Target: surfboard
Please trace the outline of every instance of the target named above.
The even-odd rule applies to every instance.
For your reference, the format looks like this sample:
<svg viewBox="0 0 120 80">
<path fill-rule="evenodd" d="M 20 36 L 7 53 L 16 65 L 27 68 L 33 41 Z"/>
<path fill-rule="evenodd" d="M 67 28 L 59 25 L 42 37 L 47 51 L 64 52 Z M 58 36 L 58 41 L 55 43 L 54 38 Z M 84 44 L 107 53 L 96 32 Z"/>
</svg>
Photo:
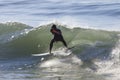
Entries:
<svg viewBox="0 0 120 80">
<path fill-rule="evenodd" d="M 50 54 L 49 52 L 36 54 L 32 54 L 32 56 L 47 56 L 51 55 L 56 56 L 67 56 L 71 54 L 72 52 L 69 50 L 58 50 L 54 51 Z"/>
<path fill-rule="evenodd" d="M 52 51 L 51 55 L 49 52 L 36 54 L 32 54 L 32 56 L 42 56 L 40 57 L 47 56 L 68 56 L 73 53 L 72 52 L 70 49 L 74 48 L 76 46 L 71 47 L 66 49 L 67 48 L 59 48 L 58 50 L 54 51 Z"/>
<path fill-rule="evenodd" d="M 42 53 L 36 54 L 32 54 L 32 56 L 43 56 L 52 55 L 48 52 L 46 53 Z"/>
</svg>

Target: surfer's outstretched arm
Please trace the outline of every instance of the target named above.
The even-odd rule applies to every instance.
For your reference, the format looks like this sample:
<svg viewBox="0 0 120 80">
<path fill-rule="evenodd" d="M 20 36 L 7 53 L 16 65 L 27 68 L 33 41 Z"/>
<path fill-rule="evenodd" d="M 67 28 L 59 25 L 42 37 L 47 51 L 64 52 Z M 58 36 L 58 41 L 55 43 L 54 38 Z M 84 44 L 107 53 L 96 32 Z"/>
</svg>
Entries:
<svg viewBox="0 0 120 80">
<path fill-rule="evenodd" d="M 52 39 L 50 43 L 50 53 L 51 55 L 52 46 L 53 48 L 54 39 Z"/>
</svg>

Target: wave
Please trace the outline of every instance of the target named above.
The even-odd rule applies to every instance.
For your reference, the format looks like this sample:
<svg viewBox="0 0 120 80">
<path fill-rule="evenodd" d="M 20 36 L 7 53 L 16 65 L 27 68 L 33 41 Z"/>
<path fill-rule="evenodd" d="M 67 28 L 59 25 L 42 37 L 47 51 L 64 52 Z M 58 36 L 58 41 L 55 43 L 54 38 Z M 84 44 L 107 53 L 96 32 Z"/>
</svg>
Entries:
<svg viewBox="0 0 120 80">
<path fill-rule="evenodd" d="M 99 67 L 97 73 L 100 74 L 108 75 L 109 76 L 105 79 L 110 79 L 110 78 L 114 80 L 119 80 L 120 79 L 119 75 L 120 71 L 119 69 L 120 65 L 119 61 L 120 63 L 120 49 L 119 51 L 120 47 L 120 40 L 118 40 L 118 41 L 114 47 L 114 49 L 113 47 L 110 53 L 110 59 L 108 60 L 103 60 L 105 61 L 101 60 L 95 62 L 95 65 L 96 63 Z"/>
<path fill-rule="evenodd" d="M 20 23 L 16 22 L 9 22 L 5 23 L 0 23 L 0 35 L 12 33 L 18 31 L 24 30 L 25 29 L 32 28 L 32 27 L 25 24 Z"/>
<path fill-rule="evenodd" d="M 38 26 L 40 27 L 30 29 L 22 28 L 24 30 L 19 30 L 17 31 L 20 31 L 15 34 L 14 35 L 13 33 L 11 37 L 4 38 L 3 40 L 4 41 L 4 39 L 13 38 L 10 40 L 5 42 L 1 42 L 0 47 L 0 52 L 1 58 L 7 58 L 12 57 L 10 58 L 17 57 L 30 56 L 32 54 L 48 52 L 49 50 L 49 45 L 50 41 L 52 38 L 52 34 L 50 33 L 50 29 L 52 24 L 47 24 L 49 25 Z M 87 48 L 95 46 L 97 48 L 93 49 L 93 52 L 97 50 L 98 51 L 100 51 L 96 49 L 100 49 L 101 52 L 101 49 L 109 49 L 114 46 L 118 39 L 117 34 L 120 32 L 109 31 L 97 30 L 89 29 L 77 28 L 70 29 L 68 28 L 64 25 L 57 24 L 58 28 L 62 29 L 63 35 L 69 47 L 73 47 L 75 48 L 71 49 L 73 53 L 78 54 L 79 54 L 83 51 L 87 50 Z M 57 45 L 55 42 L 53 50 L 55 50 L 63 46 L 62 45 L 62 44 L 58 42 Z M 15 29 L 14 34 L 15 32 L 15 31 L 18 29 Z M 14 26 L 18 27 L 17 25 Z M 8 35 L 10 35 L 9 33 Z M 1 35 L 0 37 L 1 39 Z M 86 51 L 85 53 L 87 53 Z M 17 35 L 17 38 L 16 36 Z"/>
<path fill-rule="evenodd" d="M 19 70 L 29 68 L 33 68 L 56 67 L 62 67 L 63 70 L 65 68 L 70 69 L 70 70 L 75 68 L 75 66 L 81 68 L 85 68 L 85 70 L 92 71 L 96 71 L 93 73 L 100 75 L 105 76 L 106 80 L 108 77 L 108 79 L 112 78 L 113 79 L 119 79 L 118 74 L 120 73 L 119 68 L 119 57 L 120 49 L 119 51 L 120 45 L 119 46 L 120 40 L 120 36 L 119 34 L 120 32 L 109 31 L 99 30 L 90 29 L 76 28 L 78 27 L 71 29 L 66 27 L 68 27 L 68 26 L 57 24 L 57 27 L 61 29 L 63 33 L 63 35 L 68 45 L 71 49 L 72 54 L 70 56 L 64 57 L 58 57 L 48 56 L 46 57 L 42 56 L 38 57 L 34 56 L 34 57 L 30 55 L 33 54 L 48 52 L 49 50 L 49 45 L 50 41 L 52 38 L 52 34 L 50 33 L 50 29 L 52 24 L 47 24 L 49 25 L 38 26 L 40 27 L 29 29 L 24 29 L 17 32 L 11 32 L 16 34 L 11 35 L 14 36 L 11 40 L 4 42 L 1 41 L 0 44 L 0 56 L 1 62 L 2 64 L 1 69 L 6 70 L 6 68 L 18 69 Z M 63 45 L 59 42 L 54 44 L 53 51 L 57 51 L 58 49 L 62 49 Z M 1 60 L 3 59 L 7 59 L 10 58 L 10 60 Z M 62 54 L 62 52 L 64 51 L 60 50 Z M 68 68 L 67 68 L 68 66 L 72 66 Z M 10 37 L 5 36 L 8 38 Z M 1 39 L 1 35 L 0 37 Z M 116 71 L 117 69 L 117 73 Z"/>
</svg>

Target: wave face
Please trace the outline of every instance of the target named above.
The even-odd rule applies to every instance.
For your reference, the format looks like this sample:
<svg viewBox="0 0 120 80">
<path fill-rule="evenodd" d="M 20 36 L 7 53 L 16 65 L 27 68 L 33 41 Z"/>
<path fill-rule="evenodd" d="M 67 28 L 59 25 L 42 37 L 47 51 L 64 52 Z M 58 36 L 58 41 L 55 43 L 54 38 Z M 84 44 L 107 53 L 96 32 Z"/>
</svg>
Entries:
<svg viewBox="0 0 120 80">
<path fill-rule="evenodd" d="M 0 35 L 3 35 L 13 33 L 17 31 L 19 31 L 23 30 L 27 28 L 30 28 L 30 26 L 20 23 L 16 22 L 8 22 L 4 24 L 2 23 L 0 23 Z"/>
<path fill-rule="evenodd" d="M 15 22 L 8 22 L 6 23 L 2 24 L 4 23 L 0 23 L 0 44 L 2 44 L 11 40 L 16 37 L 20 37 L 18 36 L 20 35 L 26 31 L 27 30 L 31 28 L 33 28 L 29 26 L 21 23 Z"/>
<path fill-rule="evenodd" d="M 19 27 L 22 29 L 16 29 L 19 24 L 18 24 L 10 28 L 14 31 L 10 31 L 6 30 L 10 33 L 8 34 L 1 32 L 3 36 L 4 34 L 5 36 L 6 37 L 0 36 L 1 39 L 2 37 L 0 44 L 0 57 L 2 58 L 6 58 L 21 57 L 28 56 L 32 54 L 48 52 L 49 50 L 49 45 L 50 41 L 52 38 L 53 37 L 51 33 L 50 34 L 50 29 L 52 24 L 45 25 L 35 28 L 30 29 L 30 27 Z M 75 47 L 71 49 L 73 53 L 77 54 L 84 53 L 90 53 L 85 50 L 90 51 L 96 52 L 99 51 L 99 54 L 104 52 L 105 54 L 106 50 L 108 53 L 113 46 L 114 48 L 114 46 L 118 39 L 117 34 L 120 32 L 114 32 L 98 30 L 86 29 L 79 28 L 75 28 L 71 29 L 65 27 L 67 26 L 63 25 L 56 25 L 62 30 L 63 34 L 63 35 L 69 47 L 73 47 L 73 46 Z M 64 46 L 59 42 L 57 43 L 55 43 L 54 46 L 53 50 L 55 50 Z M 91 47 L 92 49 L 92 51 L 91 51 Z M 8 25 L 10 25 L 9 23 Z M 4 28 L 6 28 L 5 26 Z"/>
</svg>

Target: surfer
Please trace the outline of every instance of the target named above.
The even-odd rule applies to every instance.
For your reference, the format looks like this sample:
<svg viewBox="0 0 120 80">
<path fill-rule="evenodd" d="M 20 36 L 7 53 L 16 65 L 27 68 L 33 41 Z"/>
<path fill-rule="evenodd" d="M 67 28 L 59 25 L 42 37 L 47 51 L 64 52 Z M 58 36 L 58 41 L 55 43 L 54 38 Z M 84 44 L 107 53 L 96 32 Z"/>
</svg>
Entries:
<svg viewBox="0 0 120 80">
<path fill-rule="evenodd" d="M 51 40 L 50 45 L 50 53 L 51 55 L 52 46 L 53 48 L 53 43 L 56 42 L 61 41 L 67 49 L 67 45 L 62 35 L 62 34 L 61 30 L 57 28 L 55 24 L 53 24 L 50 31 L 54 36 L 55 37 Z"/>
</svg>

